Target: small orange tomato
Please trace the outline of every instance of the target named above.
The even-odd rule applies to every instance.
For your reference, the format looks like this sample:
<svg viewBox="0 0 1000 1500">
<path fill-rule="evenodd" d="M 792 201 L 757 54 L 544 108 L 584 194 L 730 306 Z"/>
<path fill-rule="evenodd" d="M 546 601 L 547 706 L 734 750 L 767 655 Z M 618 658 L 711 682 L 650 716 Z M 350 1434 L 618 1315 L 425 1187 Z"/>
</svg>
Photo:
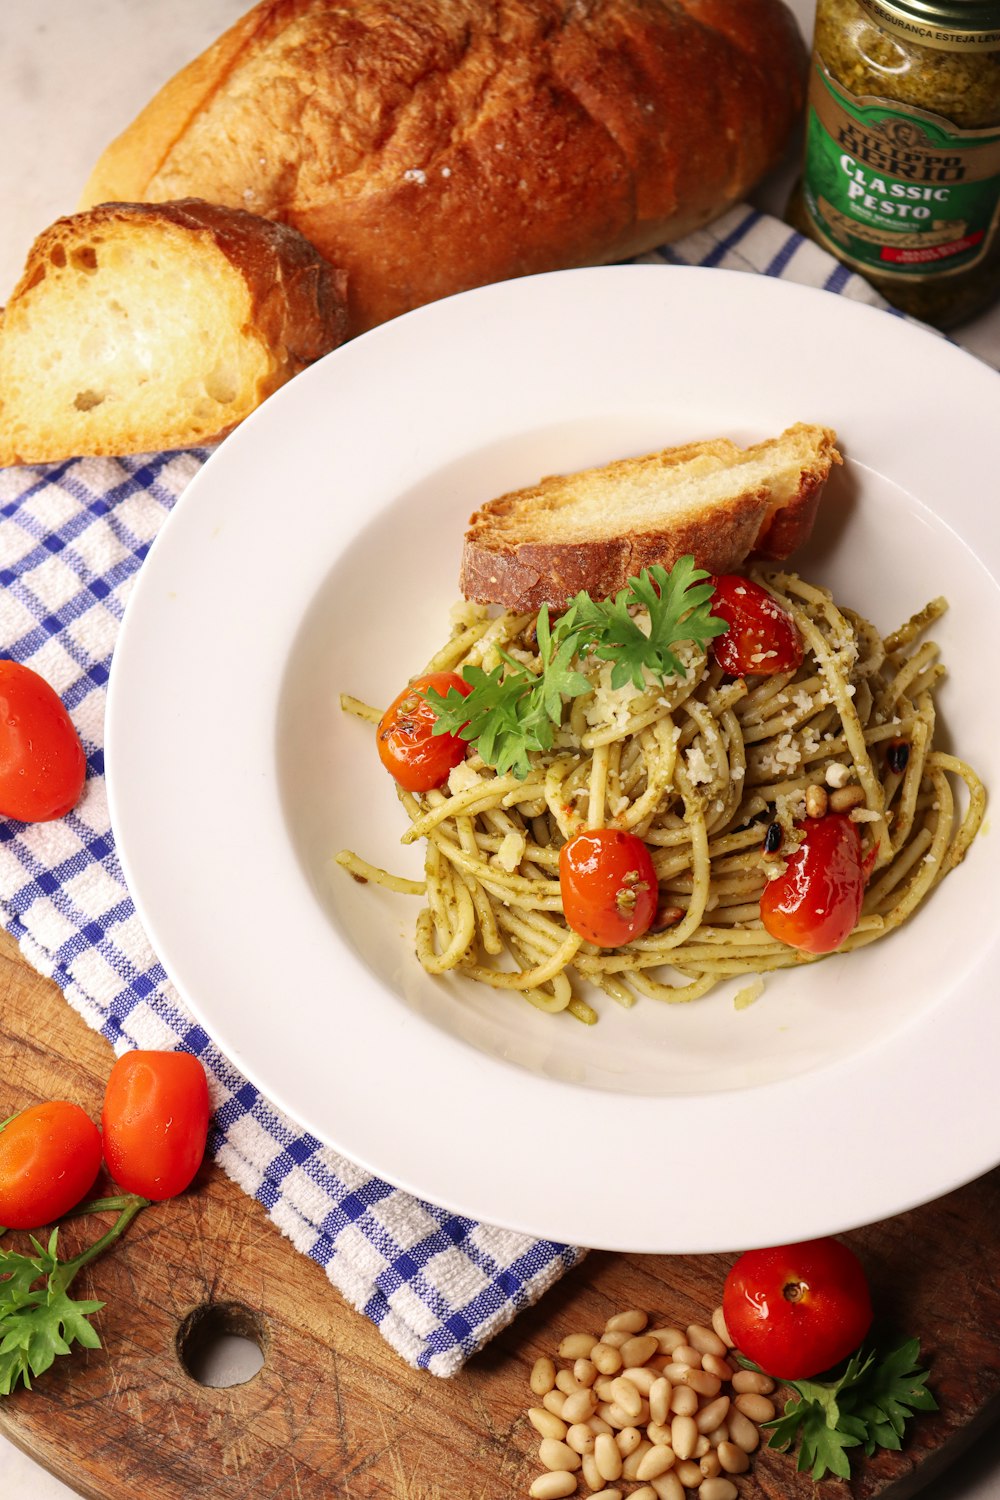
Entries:
<svg viewBox="0 0 1000 1500">
<path fill-rule="evenodd" d="M 600 947 L 617 947 L 645 933 L 653 923 L 658 906 L 658 882 L 649 849 L 636 835 L 620 830 L 606 828 L 581 831 L 568 841 L 560 851 L 559 876 L 564 915 L 569 926 L 586 940 Z"/>
<path fill-rule="evenodd" d="M 770 935 L 799 950 L 820 954 L 836 950 L 852 932 L 860 917 L 864 895 L 866 872 L 858 826 L 843 813 L 834 813 L 805 821 L 803 841 L 788 858 L 784 871 L 766 884 L 760 900 L 761 919 Z"/>
<path fill-rule="evenodd" d="M 175 1196 L 190 1185 L 204 1157 L 210 1113 L 210 1103 L 204 1066 L 190 1053 L 164 1051 L 130 1051 L 116 1061 L 109 1076 L 102 1115 L 105 1161 L 112 1178 L 123 1189 L 157 1202 Z"/>
<path fill-rule="evenodd" d="M 437 718 L 425 695 L 429 688 L 446 697 L 451 689 L 466 697 L 471 691 L 471 686 L 457 673 L 439 672 L 426 675 L 410 683 L 397 697 L 383 715 L 377 727 L 376 739 L 380 760 L 400 786 L 409 791 L 421 792 L 440 787 L 447 779 L 450 771 L 464 759 L 468 747 L 466 741 L 451 732 L 435 733 Z"/>
<path fill-rule="evenodd" d="M 726 621 L 727 631 L 713 640 L 711 649 L 723 670 L 730 675 L 771 675 L 796 669 L 803 660 L 803 645 L 794 620 L 763 587 L 739 575 L 720 575 L 712 579 L 715 590 L 711 604 L 713 616 Z"/>
<path fill-rule="evenodd" d="M 0 660 L 0 814 L 24 822 L 50 821 L 64 816 L 79 800 L 86 774 L 86 761 L 79 737 L 59 696 L 46 680 L 30 668 L 10 660 Z"/>
<path fill-rule="evenodd" d="M 100 1169 L 102 1149 L 100 1132 L 80 1106 L 66 1101 L 51 1101 L 27 1108 L 13 1117 L 0 1131 L 0 1224 L 13 1229 L 36 1229 L 53 1222 L 76 1206 L 92 1187 Z"/>
</svg>

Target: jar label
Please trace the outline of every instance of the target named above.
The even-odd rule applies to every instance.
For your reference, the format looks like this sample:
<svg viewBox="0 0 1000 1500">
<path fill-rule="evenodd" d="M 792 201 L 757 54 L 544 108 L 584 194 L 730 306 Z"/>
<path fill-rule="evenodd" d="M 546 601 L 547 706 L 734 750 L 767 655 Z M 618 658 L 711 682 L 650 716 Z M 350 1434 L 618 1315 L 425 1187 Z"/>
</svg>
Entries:
<svg viewBox="0 0 1000 1500">
<path fill-rule="evenodd" d="M 1000 129 L 961 131 L 942 117 L 889 100 L 849 95 L 839 86 L 817 56 L 811 77 L 803 190 L 806 207 L 820 237 L 843 260 L 861 269 L 911 281 L 966 270 L 984 258 L 1000 224 Z"/>
</svg>

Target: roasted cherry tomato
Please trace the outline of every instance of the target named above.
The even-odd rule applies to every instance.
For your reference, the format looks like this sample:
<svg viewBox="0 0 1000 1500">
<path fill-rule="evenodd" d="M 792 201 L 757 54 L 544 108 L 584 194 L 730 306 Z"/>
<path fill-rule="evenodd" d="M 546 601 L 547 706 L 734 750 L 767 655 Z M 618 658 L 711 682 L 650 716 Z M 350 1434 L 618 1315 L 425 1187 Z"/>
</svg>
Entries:
<svg viewBox="0 0 1000 1500">
<path fill-rule="evenodd" d="M 54 689 L 33 670 L 11 660 L 0 660 L 0 814 L 25 822 L 47 821 L 64 816 L 77 803 L 85 781 L 86 763 L 81 743 L 66 709 Z"/>
<path fill-rule="evenodd" d="M 569 926 L 583 938 L 599 947 L 617 947 L 643 935 L 652 925 L 658 908 L 658 883 L 650 852 L 642 840 L 626 831 L 605 828 L 581 831 L 566 843 L 560 851 L 559 876 L 564 915 Z"/>
<path fill-rule="evenodd" d="M 806 1379 L 830 1369 L 858 1348 L 871 1326 L 873 1311 L 864 1269 L 854 1252 L 837 1239 L 825 1238 L 790 1245 L 747 1252 L 732 1266 L 724 1286 L 723 1311 L 726 1324 L 741 1353 L 774 1378 L 787 1380 Z"/>
<path fill-rule="evenodd" d="M 843 813 L 831 813 L 803 824 L 803 842 L 789 855 L 783 872 L 767 882 L 760 901 L 761 919 L 769 934 L 794 948 L 817 954 L 836 950 L 854 929 L 860 916 L 865 888 L 865 873 L 861 841 L 857 826 Z"/>
<path fill-rule="evenodd" d="M 763 587 L 739 575 L 720 575 L 713 578 L 715 593 L 711 603 L 712 615 L 725 621 L 729 628 L 725 633 L 714 638 L 711 648 L 724 671 L 731 675 L 771 675 L 797 669 L 803 658 L 803 646 L 798 630 L 792 618 Z"/>
<path fill-rule="evenodd" d="M 107 1085 L 102 1116 L 105 1161 L 113 1179 L 123 1189 L 157 1202 L 174 1196 L 190 1185 L 204 1157 L 210 1112 L 206 1074 L 202 1064 L 190 1053 L 163 1051 L 131 1051 L 119 1058 L 113 1066 Z"/>
<path fill-rule="evenodd" d="M 74 1208 L 92 1188 L 101 1165 L 102 1147 L 100 1131 L 79 1105 L 65 1101 L 53 1101 L 29 1107 L 12 1118 L 0 1131 L 0 1224 L 12 1229 L 36 1229 L 49 1224 Z"/>
<path fill-rule="evenodd" d="M 417 679 L 401 692 L 381 717 L 377 730 L 378 753 L 383 764 L 400 786 L 413 793 L 439 788 L 447 779 L 450 771 L 464 759 L 469 745 L 458 736 L 448 732 L 435 734 L 436 716 L 424 697 L 429 688 L 444 696 L 453 688 L 466 697 L 472 688 L 459 674 L 438 671 Z"/>
</svg>

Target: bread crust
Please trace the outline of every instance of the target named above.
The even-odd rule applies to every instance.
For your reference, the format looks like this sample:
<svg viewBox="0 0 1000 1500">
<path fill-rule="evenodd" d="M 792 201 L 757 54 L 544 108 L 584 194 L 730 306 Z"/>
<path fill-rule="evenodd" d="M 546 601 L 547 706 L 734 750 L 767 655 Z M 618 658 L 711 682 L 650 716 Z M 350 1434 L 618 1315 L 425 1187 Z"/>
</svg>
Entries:
<svg viewBox="0 0 1000 1500">
<path fill-rule="evenodd" d="M 382 0 L 265 0 L 165 86 L 99 160 L 82 197 L 85 207 L 108 199 L 161 200 L 193 194 L 293 223 L 334 264 L 348 270 L 352 334 L 454 291 L 525 274 L 623 259 L 696 229 L 736 201 L 780 158 L 802 105 L 805 53 L 796 23 L 780 0 L 410 0 L 404 9 Z"/>
<path fill-rule="evenodd" d="M 465 598 L 514 610 L 537 610 L 544 605 L 559 608 L 581 590 L 599 599 L 613 596 L 644 568 L 659 564 L 669 569 L 685 554 L 710 573 L 734 572 L 752 556 L 783 560 L 808 539 L 831 466 L 842 462 L 832 430 L 797 423 L 778 439 L 743 449 L 724 439 L 693 443 L 571 474 L 546 477 L 540 484 L 490 500 L 471 515 L 464 539 L 459 584 Z M 761 459 L 774 457 L 774 478 L 702 503 L 688 503 L 678 512 L 657 509 L 656 488 L 668 492 L 675 476 L 689 477 L 694 466 L 709 480 L 747 459 Z M 621 497 L 637 475 L 650 485 L 649 515 L 644 525 L 619 521 Z M 599 496 L 600 520 L 580 504 Z"/>
<path fill-rule="evenodd" d="M 307 365 L 339 345 L 347 335 L 346 274 L 331 267 L 294 228 L 246 212 L 195 199 L 156 204 L 112 202 L 55 221 L 32 245 L 24 270 L 0 318 L 0 340 L 11 337 L 20 305 L 26 305 L 53 265 L 64 265 L 94 243 L 125 242 L 150 225 L 180 237 L 194 269 L 204 247 L 222 253 L 241 279 L 249 297 L 249 313 L 243 329 L 234 331 L 255 338 L 267 355 L 267 366 L 258 383 L 252 405 L 258 404 Z M 137 432 L 127 445 L 106 430 L 102 415 L 95 415 L 92 440 L 77 452 L 108 454 L 171 448 L 221 440 L 247 413 L 246 409 L 216 429 L 194 419 L 182 394 L 178 393 L 174 420 L 160 432 Z M 27 424 L 13 418 L 0 391 L 0 465 L 47 462 L 74 455 L 53 440 L 40 441 Z M 87 370 L 79 371 L 82 384 L 87 384 Z"/>
</svg>

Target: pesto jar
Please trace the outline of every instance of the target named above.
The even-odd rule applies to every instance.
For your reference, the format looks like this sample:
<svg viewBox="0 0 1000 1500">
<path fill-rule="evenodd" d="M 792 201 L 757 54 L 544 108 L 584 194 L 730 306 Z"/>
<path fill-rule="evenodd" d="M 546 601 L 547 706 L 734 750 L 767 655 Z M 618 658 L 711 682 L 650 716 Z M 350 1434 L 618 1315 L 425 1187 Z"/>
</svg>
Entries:
<svg viewBox="0 0 1000 1500">
<path fill-rule="evenodd" d="M 949 328 L 978 314 L 1000 295 L 1000 0 L 818 0 L 803 175 L 788 208 L 790 222 L 869 280 L 894 306 L 941 328 Z"/>
</svg>

